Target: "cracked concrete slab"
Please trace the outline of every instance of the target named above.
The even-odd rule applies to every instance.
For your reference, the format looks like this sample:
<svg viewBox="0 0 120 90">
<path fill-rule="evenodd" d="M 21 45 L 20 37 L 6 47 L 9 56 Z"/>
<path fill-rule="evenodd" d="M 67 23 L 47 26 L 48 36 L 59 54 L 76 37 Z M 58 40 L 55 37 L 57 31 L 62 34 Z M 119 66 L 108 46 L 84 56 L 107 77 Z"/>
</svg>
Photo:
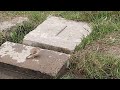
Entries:
<svg viewBox="0 0 120 90">
<path fill-rule="evenodd" d="M 28 46 L 16 43 L 8 42 L 8 41 L 4 43 L 3 43 L 0 48 L 0 63 L 4 63 L 9 65 L 14 66 L 25 69 L 24 71 L 26 72 L 27 71 L 32 70 L 37 72 L 41 72 L 38 74 L 42 75 L 46 75 L 46 76 L 51 78 L 52 76 L 52 78 L 58 76 L 62 74 L 67 66 L 67 63 L 70 56 L 69 54 L 66 54 L 54 51 L 43 49 L 36 47 Z M 38 56 L 34 58 L 27 59 L 26 57 L 30 55 L 31 54 L 31 50 L 35 49 L 34 48 L 40 49 L 38 50 L 40 51 Z M 15 69 L 14 67 L 13 69 Z"/>
<path fill-rule="evenodd" d="M 76 22 L 71 20 L 67 20 L 63 18 L 59 17 L 51 16 L 49 16 L 46 20 L 35 29 L 26 35 L 23 40 L 23 44 L 29 45 L 32 46 L 36 46 L 47 49 L 58 51 L 66 53 L 70 53 L 74 51 L 75 47 L 80 44 L 83 38 L 90 34 L 92 30 L 91 29 L 90 25 L 88 23 L 84 22 Z"/>
</svg>

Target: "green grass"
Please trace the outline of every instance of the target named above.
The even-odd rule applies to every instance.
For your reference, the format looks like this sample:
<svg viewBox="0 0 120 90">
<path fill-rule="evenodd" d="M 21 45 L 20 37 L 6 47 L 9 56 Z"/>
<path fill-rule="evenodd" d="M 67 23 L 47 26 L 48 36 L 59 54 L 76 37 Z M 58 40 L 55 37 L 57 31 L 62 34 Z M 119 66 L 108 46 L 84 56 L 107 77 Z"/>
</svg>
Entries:
<svg viewBox="0 0 120 90">
<path fill-rule="evenodd" d="M 84 77 L 84 78 L 97 79 L 115 79 L 120 78 L 120 61 L 119 61 L 120 59 L 117 59 L 113 57 L 104 55 L 103 53 L 93 51 L 91 52 L 87 52 L 85 53 L 81 56 L 77 58 L 72 59 L 72 61 L 71 68 L 73 73 L 77 68 L 77 71 L 81 73 Z"/>
<path fill-rule="evenodd" d="M 103 37 L 108 33 L 119 29 L 120 25 L 120 19 L 119 15 L 120 17 L 120 12 L 116 11 L 20 11 L 22 12 L 18 11 L 16 12 L 14 11 L 7 11 L 2 13 L 1 17 L 2 15 L 7 17 L 20 16 L 25 16 L 29 17 L 29 18 L 34 25 L 35 26 L 36 26 L 44 21 L 48 15 L 52 15 L 64 17 L 64 18 L 77 21 L 84 21 L 89 22 L 92 26 L 93 30 L 92 34 L 85 39 L 84 39 L 82 44 L 76 48 L 79 50 L 80 48 L 84 48 L 85 46 L 86 45 L 93 41 Z M 26 29 L 28 28 L 26 27 L 25 27 Z"/>
<path fill-rule="evenodd" d="M 66 79 L 72 78 L 76 78 L 73 76 L 76 76 L 74 72 L 75 71 L 79 72 L 86 78 L 94 78 L 98 79 L 105 78 L 120 78 L 119 62 L 119 58 L 115 58 L 109 55 L 107 55 L 98 50 L 99 51 L 94 51 L 94 50 L 90 48 L 85 48 L 91 46 L 93 42 L 101 41 L 101 40 L 105 39 L 104 42 L 107 41 L 106 44 L 107 45 L 112 45 L 110 46 L 119 45 L 120 43 L 119 44 L 120 39 L 119 36 L 117 35 L 118 37 L 116 37 L 116 41 L 114 42 L 109 41 L 108 38 L 106 38 L 106 35 L 117 33 L 119 33 L 120 31 L 120 12 L 118 11 L 16 11 L 18 12 L 12 11 L 1 11 L 0 14 L 0 18 L 2 18 L 4 20 L 10 19 L 17 16 L 27 16 L 30 20 L 30 22 L 22 26 L 18 26 L 17 28 L 14 28 L 14 30 L 10 35 L 9 37 L 3 37 L 5 36 L 1 34 L 0 37 L 0 44 L 1 44 L 7 40 L 19 43 L 21 43 L 24 36 L 32 30 L 38 25 L 44 21 L 48 15 L 51 15 L 60 16 L 67 19 L 78 21 L 83 21 L 87 22 L 92 26 L 92 30 L 93 30 L 91 34 L 85 38 L 83 40 L 81 44 L 77 46 L 73 55 L 71 58 L 71 63 L 69 73 L 68 73 L 62 78 L 68 78 Z M 87 52 L 90 51 L 92 52 Z M 78 53 L 79 51 L 79 55 Z M 97 66 L 96 64 L 97 62 Z"/>
</svg>

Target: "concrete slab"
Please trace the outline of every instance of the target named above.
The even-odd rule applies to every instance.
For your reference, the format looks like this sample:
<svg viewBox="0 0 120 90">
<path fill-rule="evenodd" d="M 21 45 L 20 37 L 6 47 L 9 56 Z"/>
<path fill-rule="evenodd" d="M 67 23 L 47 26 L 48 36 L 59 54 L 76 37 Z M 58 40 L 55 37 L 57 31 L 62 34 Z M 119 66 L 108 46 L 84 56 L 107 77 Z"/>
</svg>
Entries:
<svg viewBox="0 0 120 90">
<path fill-rule="evenodd" d="M 66 66 L 69 58 L 70 56 L 70 55 L 54 51 L 42 49 L 37 47 L 36 49 L 36 47 L 28 46 L 16 43 L 8 42 L 9 41 L 5 42 L 5 43 L 1 45 L 0 50 L 0 63 L 8 64 L 9 65 L 13 67 L 13 69 L 22 70 L 20 71 L 27 72 L 32 72 L 38 74 L 40 77 L 51 78 L 57 77 L 63 73 L 61 72 L 64 72 Z M 34 57 L 29 59 L 25 58 L 30 55 L 32 50 L 35 50 L 33 49 L 38 50 L 39 50 L 39 53 L 37 57 Z"/>
<path fill-rule="evenodd" d="M 28 21 L 28 18 L 26 17 L 17 17 L 15 18 L 10 21 L 6 21 L 0 22 L 0 32 L 6 32 L 10 30 L 10 28 L 13 28 L 11 27 L 18 25 L 16 24 L 21 24 L 25 21 Z"/>
<path fill-rule="evenodd" d="M 65 20 L 64 18 L 52 16 L 49 16 L 47 19 L 34 30 L 29 33 L 25 36 L 23 40 L 23 44 L 29 45 L 32 46 L 37 46 L 43 48 L 52 50 L 59 51 L 66 53 L 70 53 L 74 51 L 75 47 L 80 44 L 81 40 L 85 37 L 91 33 L 91 28 L 88 23 L 82 22 L 77 22 L 70 20 Z"/>
</svg>

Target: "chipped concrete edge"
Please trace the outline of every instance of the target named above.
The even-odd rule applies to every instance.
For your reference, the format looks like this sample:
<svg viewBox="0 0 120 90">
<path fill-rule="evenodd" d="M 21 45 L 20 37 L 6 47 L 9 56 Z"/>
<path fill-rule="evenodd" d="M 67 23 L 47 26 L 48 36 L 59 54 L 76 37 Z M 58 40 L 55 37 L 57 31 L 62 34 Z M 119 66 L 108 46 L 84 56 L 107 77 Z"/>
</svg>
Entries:
<svg viewBox="0 0 120 90">
<path fill-rule="evenodd" d="M 23 44 L 36 47 L 43 48 L 44 49 L 51 50 L 64 53 L 66 54 L 70 54 L 74 52 L 74 50 L 70 50 L 66 48 L 56 47 L 54 47 L 54 46 L 41 43 L 40 43 L 33 41 L 26 40 L 24 39 L 22 44 Z M 27 42 L 27 43 L 26 44 L 26 42 Z M 29 44 L 28 45 L 28 43 L 29 43 Z"/>
<path fill-rule="evenodd" d="M 24 71 L 27 70 L 26 72 L 31 73 L 32 72 L 36 73 L 37 74 L 41 76 L 46 77 L 46 76 L 50 78 L 57 78 L 59 77 L 65 73 L 65 70 L 68 68 L 68 65 L 69 65 L 69 58 L 70 58 L 70 54 L 66 54 L 68 56 L 68 59 L 65 61 L 65 64 L 63 65 L 61 69 L 59 69 L 59 72 L 55 74 L 50 75 L 50 74 L 47 75 L 46 73 L 43 72 L 38 72 L 39 71 L 33 70 L 31 71 L 31 69 L 28 69 L 24 67 L 24 68 L 20 66 L 12 65 L 6 63 L 8 63 L 0 62 L 1 64 L 4 64 L 10 66 L 12 68 L 12 67 L 15 67 L 16 68 L 15 70 L 17 69 L 19 71 L 20 70 L 21 71 L 22 70 L 23 71 L 24 70 Z M 0 46 L 4 46 L 5 44 L 7 44 L 7 43 L 16 44 L 11 42 L 7 41 Z M 18 43 L 19 45 L 23 45 Z M 48 51 L 51 51 L 51 50 L 48 50 Z M 56 51 L 53 51 L 53 52 L 56 52 Z M 31 45 L 30 47 L 32 47 Z M 24 70 L 24 69 L 26 69 Z M 1 47 L 0 47 L 1 48 Z M 60 52 L 59 52 L 60 53 Z"/>
</svg>

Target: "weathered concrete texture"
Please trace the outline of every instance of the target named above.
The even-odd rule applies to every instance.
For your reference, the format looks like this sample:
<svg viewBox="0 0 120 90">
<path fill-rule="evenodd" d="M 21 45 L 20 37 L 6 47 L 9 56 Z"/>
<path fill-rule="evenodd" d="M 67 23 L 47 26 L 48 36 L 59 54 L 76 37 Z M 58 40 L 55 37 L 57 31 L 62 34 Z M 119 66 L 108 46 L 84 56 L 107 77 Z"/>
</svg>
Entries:
<svg viewBox="0 0 120 90">
<path fill-rule="evenodd" d="M 3 63 L 8 64 L 13 66 L 17 66 L 14 68 L 18 67 L 16 68 L 20 67 L 18 68 L 24 68 L 22 71 L 27 72 L 25 71 L 28 70 L 32 70 L 38 72 L 42 73 L 40 74 L 42 75 L 46 75 L 51 77 L 55 77 L 60 75 L 63 69 L 63 72 L 68 61 L 70 55 L 54 51 L 42 49 L 40 48 L 36 48 L 40 50 L 38 57 L 33 58 L 29 59 L 27 59 L 25 58 L 31 54 L 31 50 L 32 50 L 37 47 L 28 46 L 20 44 L 9 42 L 8 41 L 6 42 L 5 43 L 1 45 L 0 50 L 0 63 Z M 26 69 L 27 70 L 23 70 L 25 69 Z"/>
<path fill-rule="evenodd" d="M 23 73 L 25 72 L 20 72 L 13 70 L 12 70 L 8 68 L 3 67 L 3 64 L 1 62 L 0 67 L 0 79 L 40 79 L 40 78 L 34 75 L 35 76 L 28 74 Z M 2 65 L 1 66 L 1 64 L 2 64 Z"/>
<path fill-rule="evenodd" d="M 47 19 L 34 30 L 27 34 L 24 38 L 23 43 L 27 45 L 33 46 L 37 46 L 43 48 L 49 49 L 57 51 L 61 51 L 65 53 L 69 53 L 73 52 L 76 46 L 79 45 L 82 39 L 91 33 L 91 29 L 89 25 L 87 24 L 89 23 L 81 22 L 77 22 L 70 20 L 66 20 L 63 18 L 51 16 L 50 15 Z"/>
<path fill-rule="evenodd" d="M 10 21 L 6 21 L 0 22 L 0 32 L 7 31 L 14 26 L 18 25 L 16 24 L 21 24 L 25 21 L 28 21 L 28 18 L 26 17 L 17 17 L 15 18 Z"/>
</svg>

